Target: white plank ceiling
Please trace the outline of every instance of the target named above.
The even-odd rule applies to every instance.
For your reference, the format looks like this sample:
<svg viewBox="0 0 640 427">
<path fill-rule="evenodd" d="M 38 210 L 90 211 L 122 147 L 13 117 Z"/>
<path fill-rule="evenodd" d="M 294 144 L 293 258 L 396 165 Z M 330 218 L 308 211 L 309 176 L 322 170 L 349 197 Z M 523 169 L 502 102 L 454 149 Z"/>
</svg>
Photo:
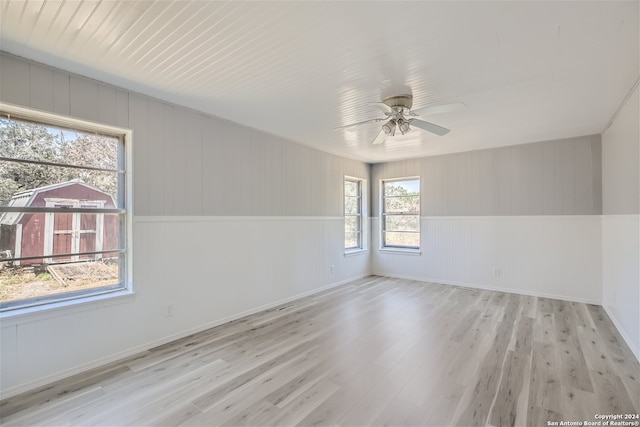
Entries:
<svg viewBox="0 0 640 427">
<path fill-rule="evenodd" d="M 371 163 L 598 133 L 602 132 L 639 75 L 639 2 L 307 2 L 111 1 L 0 1 L 0 49 L 93 78 L 209 113 L 328 151 Z M 433 115 L 426 119 L 451 129 L 450 134 L 440 137 L 416 129 L 375 146 L 370 144 L 380 128 L 376 123 L 346 130 L 333 130 L 337 126 L 381 116 L 369 103 L 400 93 L 413 93 L 415 108 L 461 101 L 469 107 L 463 111 Z"/>
</svg>

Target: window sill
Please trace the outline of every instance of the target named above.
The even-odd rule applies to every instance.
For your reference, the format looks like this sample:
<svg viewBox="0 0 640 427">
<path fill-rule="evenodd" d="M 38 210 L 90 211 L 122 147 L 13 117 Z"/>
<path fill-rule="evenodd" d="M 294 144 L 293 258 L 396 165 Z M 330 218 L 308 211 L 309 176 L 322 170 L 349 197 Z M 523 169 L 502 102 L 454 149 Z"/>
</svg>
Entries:
<svg viewBox="0 0 640 427">
<path fill-rule="evenodd" d="M 72 313 L 76 313 L 87 310 L 95 310 L 97 306 L 104 307 L 123 303 L 132 300 L 135 295 L 133 291 L 125 289 L 106 293 L 93 295 L 61 301 L 48 303 L 40 305 L 14 309 L 0 312 L 0 322 L 3 327 L 28 322 L 38 321 Z"/>
<path fill-rule="evenodd" d="M 348 250 L 345 250 L 344 255 L 344 257 L 348 257 L 365 254 L 368 253 L 368 249 L 352 249 Z"/>
<path fill-rule="evenodd" d="M 418 249 L 413 249 L 391 248 L 381 248 L 380 247 L 379 252 L 384 253 L 397 254 L 406 255 L 417 256 L 421 256 L 421 251 Z"/>
</svg>

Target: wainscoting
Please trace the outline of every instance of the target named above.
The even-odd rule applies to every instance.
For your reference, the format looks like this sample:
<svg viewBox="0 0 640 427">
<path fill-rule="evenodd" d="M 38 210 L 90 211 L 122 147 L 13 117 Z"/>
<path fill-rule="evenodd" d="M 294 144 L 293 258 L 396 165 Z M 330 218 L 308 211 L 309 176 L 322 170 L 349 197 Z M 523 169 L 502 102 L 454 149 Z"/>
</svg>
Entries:
<svg viewBox="0 0 640 427">
<path fill-rule="evenodd" d="M 601 271 L 601 217 L 594 215 L 555 215 L 551 216 L 499 216 L 423 217 L 421 221 L 421 254 L 417 256 L 373 250 L 372 269 L 373 274 L 496 290 L 596 304 L 602 303 Z M 379 234 L 374 231 L 372 235 L 372 248 L 379 248 Z M 372 230 L 379 230 L 379 218 L 372 218 Z"/>
</svg>

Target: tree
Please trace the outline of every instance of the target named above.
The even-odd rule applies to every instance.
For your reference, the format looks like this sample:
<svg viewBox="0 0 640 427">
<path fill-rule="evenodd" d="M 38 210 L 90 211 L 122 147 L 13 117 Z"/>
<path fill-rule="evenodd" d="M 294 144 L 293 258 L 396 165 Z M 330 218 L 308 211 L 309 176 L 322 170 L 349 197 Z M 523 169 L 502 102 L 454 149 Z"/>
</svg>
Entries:
<svg viewBox="0 0 640 427">
<path fill-rule="evenodd" d="M 30 160 L 109 169 L 117 169 L 117 156 L 118 140 L 111 137 L 66 131 L 61 129 L 46 127 L 38 124 L 11 119 L 0 119 L 0 157 L 23 160 Z M 0 165 L 0 206 L 8 204 L 12 196 L 17 192 L 75 179 L 79 179 L 116 197 L 117 191 L 117 173 L 84 169 L 1 160 Z"/>
<path fill-rule="evenodd" d="M 62 153 L 65 163 L 82 166 L 86 166 L 107 169 L 117 169 L 117 159 L 118 139 L 107 137 L 100 135 L 95 135 L 83 134 L 73 141 L 64 143 Z M 99 171 L 84 169 L 68 169 L 66 175 L 67 179 L 80 178 L 85 182 L 107 193 L 112 195 L 115 200 L 117 193 L 117 173 L 113 172 Z"/>
<path fill-rule="evenodd" d="M 0 156 L 6 158 L 45 161 L 51 161 L 60 157 L 59 144 L 55 136 L 47 132 L 46 128 L 35 124 L 7 119 L 1 119 L 0 124 Z M 2 205 L 6 205 L 14 193 L 31 188 L 35 188 L 49 183 L 58 181 L 60 174 L 54 167 L 45 165 L 34 165 L 3 160 L 0 164 L 0 201 Z"/>
</svg>

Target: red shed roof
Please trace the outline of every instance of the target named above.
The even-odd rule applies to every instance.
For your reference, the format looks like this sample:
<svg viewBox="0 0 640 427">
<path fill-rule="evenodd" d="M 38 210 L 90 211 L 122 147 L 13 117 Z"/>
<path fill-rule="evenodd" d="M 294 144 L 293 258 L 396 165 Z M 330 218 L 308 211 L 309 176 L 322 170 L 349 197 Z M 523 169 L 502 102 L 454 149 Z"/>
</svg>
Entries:
<svg viewBox="0 0 640 427">
<path fill-rule="evenodd" d="M 96 187 L 86 184 L 82 179 L 74 179 L 72 180 L 44 186 L 28 190 L 21 191 L 14 194 L 9 202 L 8 207 L 29 207 L 37 195 L 41 193 L 60 188 L 76 184 L 104 194 L 113 200 L 112 196 Z M 17 224 L 21 219 L 24 214 L 23 212 L 5 212 L 0 217 L 0 224 L 9 225 Z"/>
</svg>

